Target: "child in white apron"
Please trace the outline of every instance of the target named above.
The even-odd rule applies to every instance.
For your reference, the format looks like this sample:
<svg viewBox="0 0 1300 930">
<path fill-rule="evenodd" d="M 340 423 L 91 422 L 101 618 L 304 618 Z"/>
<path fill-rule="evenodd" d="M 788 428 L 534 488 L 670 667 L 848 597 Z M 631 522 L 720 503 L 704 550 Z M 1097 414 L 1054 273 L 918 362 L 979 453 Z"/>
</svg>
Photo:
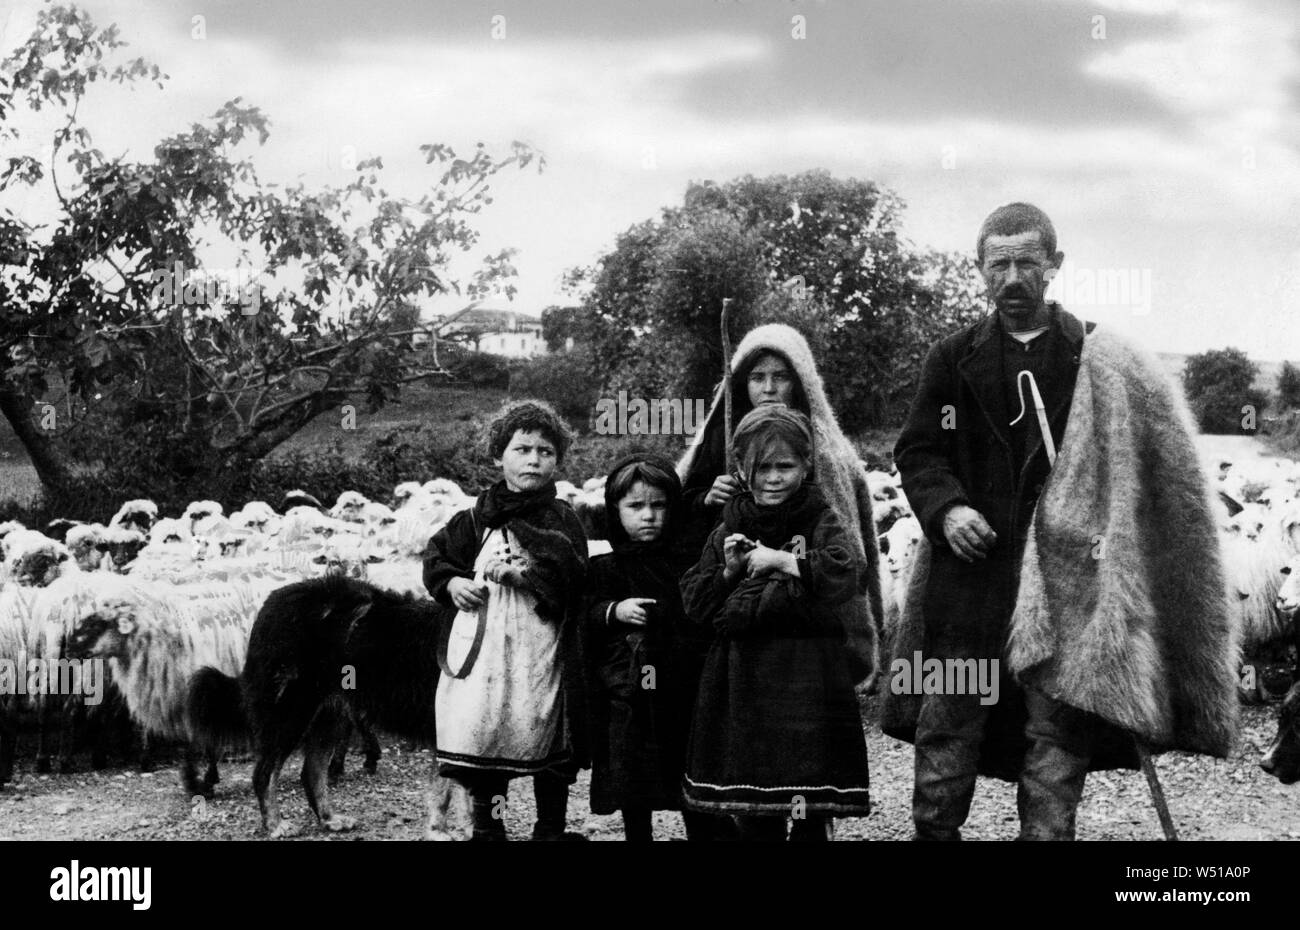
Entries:
<svg viewBox="0 0 1300 930">
<path fill-rule="evenodd" d="M 459 611 L 441 632 L 439 661 L 442 671 L 436 694 L 437 757 L 440 773 L 465 784 L 474 804 L 474 839 L 505 840 L 503 814 L 509 778 L 533 775 L 538 816 L 533 838 L 548 840 L 582 838 L 566 832 L 568 788 L 587 761 L 584 690 L 577 613 L 586 573 L 586 540 L 575 512 L 556 497 L 553 475 L 571 438 L 565 423 L 545 404 L 525 400 L 505 407 L 489 428 L 489 448 L 502 472 L 502 479 L 480 495 L 473 508 L 456 514 L 431 540 L 425 555 L 424 581 L 434 599 Z"/>
</svg>

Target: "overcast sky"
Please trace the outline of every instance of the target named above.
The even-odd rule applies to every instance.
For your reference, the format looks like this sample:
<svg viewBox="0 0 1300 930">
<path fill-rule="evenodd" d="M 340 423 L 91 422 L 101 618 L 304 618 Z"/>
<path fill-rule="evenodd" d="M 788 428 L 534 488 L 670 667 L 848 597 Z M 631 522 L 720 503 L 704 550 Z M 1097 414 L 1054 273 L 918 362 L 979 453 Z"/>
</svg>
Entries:
<svg viewBox="0 0 1300 930">
<path fill-rule="evenodd" d="M 507 180 L 482 223 L 485 246 L 519 248 L 517 308 L 531 313 L 565 299 L 559 282 L 565 269 L 594 261 L 624 228 L 680 200 L 688 181 L 824 169 L 890 186 L 906 200 L 905 233 L 918 244 L 972 251 L 975 231 L 986 212 L 1009 199 L 1034 201 L 1053 216 L 1069 265 L 1057 283 L 1068 308 L 1124 328 L 1152 349 L 1185 352 L 1235 345 L 1259 359 L 1300 358 L 1300 8 L 1294 0 L 604 0 L 456 0 L 266 2 L 262 0 L 94 0 L 83 4 L 101 25 L 116 21 L 133 49 L 171 74 L 166 90 L 97 89 L 82 111 L 101 149 L 146 157 L 153 144 L 240 95 L 272 119 L 272 140 L 253 157 L 263 178 L 344 184 L 343 147 L 386 159 L 388 187 L 415 192 L 428 174 L 416 147 L 430 141 L 468 148 L 480 140 L 503 153 L 512 139 L 526 140 L 545 152 L 549 168 Z M 8 0 L 0 17 L 5 52 L 28 33 L 38 4 Z M 1123 279 L 1130 292 L 1089 293 L 1102 272 L 1113 289 Z"/>
</svg>

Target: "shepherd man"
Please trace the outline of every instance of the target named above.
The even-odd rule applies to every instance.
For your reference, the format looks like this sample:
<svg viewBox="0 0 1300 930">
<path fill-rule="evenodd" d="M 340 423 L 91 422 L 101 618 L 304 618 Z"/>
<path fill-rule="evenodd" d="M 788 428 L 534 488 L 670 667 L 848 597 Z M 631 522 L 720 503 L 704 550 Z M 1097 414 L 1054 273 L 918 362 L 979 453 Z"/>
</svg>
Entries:
<svg viewBox="0 0 1300 930">
<path fill-rule="evenodd" d="M 1049 216 L 1031 204 L 1013 203 L 995 209 L 979 228 L 975 252 L 993 312 L 937 343 L 925 359 L 920 385 L 894 452 L 904 491 L 924 530 L 892 646 L 882 721 L 885 733 L 915 744 L 913 814 L 916 839 L 959 840 L 979 773 L 1017 782 L 1020 840 L 1074 839 L 1077 809 L 1089 770 L 1140 767 L 1142 754 L 1179 750 L 1226 758 L 1236 741 L 1238 722 L 1234 636 L 1230 625 L 1213 509 L 1194 443 L 1195 431 L 1185 400 L 1154 359 L 1105 326 L 1086 325 L 1044 294 L 1063 259 Z M 917 688 L 913 664 L 936 668 L 978 668 L 998 683 L 995 702 L 954 674 L 926 676 L 927 687 Z"/>
</svg>

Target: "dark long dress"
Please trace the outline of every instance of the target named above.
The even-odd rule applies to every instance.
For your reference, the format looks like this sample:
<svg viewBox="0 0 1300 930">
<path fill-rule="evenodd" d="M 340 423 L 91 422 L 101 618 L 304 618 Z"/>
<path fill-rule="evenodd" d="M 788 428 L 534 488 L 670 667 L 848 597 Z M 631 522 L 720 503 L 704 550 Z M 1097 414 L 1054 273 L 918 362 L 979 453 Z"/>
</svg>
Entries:
<svg viewBox="0 0 1300 930">
<path fill-rule="evenodd" d="M 833 608 L 856 594 L 860 569 L 844 527 L 815 487 L 808 484 L 777 509 L 760 507 L 745 493 L 724 507 L 723 523 L 713 532 L 699 561 L 682 581 L 683 603 L 692 622 L 711 625 L 717 630 L 701 678 L 688 752 L 685 798 L 688 808 L 719 813 L 865 815 L 870 811 L 867 753 L 842 622 Z M 727 584 L 723 540 L 734 531 L 799 555 L 800 578 L 779 574 Z"/>
<path fill-rule="evenodd" d="M 624 550 L 597 557 L 591 564 L 589 606 L 586 615 L 589 643 L 593 645 L 593 768 L 590 805 L 594 813 L 607 814 L 626 808 L 679 811 L 688 722 L 695 686 L 689 654 L 683 654 L 684 616 L 678 582 L 685 566 L 660 548 L 642 553 Z M 618 601 L 633 597 L 654 598 L 657 604 L 647 606 L 648 622 L 645 628 L 621 623 L 611 615 Z"/>
<path fill-rule="evenodd" d="M 605 509 L 608 535 L 614 551 L 592 560 L 584 616 L 590 700 L 592 756 L 591 809 L 601 815 L 624 809 L 681 810 L 681 785 L 690 718 L 707 640 L 686 618 L 681 605 L 680 579 L 695 559 L 681 544 L 680 488 L 671 461 L 649 454 L 635 454 L 618 461 L 611 470 Z M 640 544 L 629 541 L 618 517 L 618 501 L 612 499 L 612 476 L 633 461 L 654 461 L 673 481 L 667 490 L 670 516 L 662 538 L 654 543 Z M 656 603 L 647 607 L 648 623 L 643 627 L 620 623 L 612 615 L 618 601 L 634 597 L 655 599 Z"/>
</svg>

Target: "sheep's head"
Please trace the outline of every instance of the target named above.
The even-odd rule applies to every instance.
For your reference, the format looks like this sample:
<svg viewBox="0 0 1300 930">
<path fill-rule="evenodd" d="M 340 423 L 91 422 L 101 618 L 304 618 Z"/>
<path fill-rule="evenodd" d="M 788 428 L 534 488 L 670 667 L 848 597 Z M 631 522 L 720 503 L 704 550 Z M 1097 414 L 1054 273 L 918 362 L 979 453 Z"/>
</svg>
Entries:
<svg viewBox="0 0 1300 930">
<path fill-rule="evenodd" d="M 79 623 L 67 640 L 65 651 L 69 654 L 83 657 L 124 658 L 127 653 L 128 639 L 139 627 L 127 604 L 104 603 Z"/>
<path fill-rule="evenodd" d="M 119 527 L 108 532 L 105 536 L 112 569 L 120 573 L 124 572 L 127 566 L 137 558 L 141 549 L 146 545 L 146 536 L 138 530 Z"/>
<path fill-rule="evenodd" d="M 346 491 L 340 494 L 331 513 L 333 517 L 351 522 L 364 522 L 364 509 L 369 502 L 367 498 L 355 491 Z"/>
<path fill-rule="evenodd" d="M 1300 556 L 1292 558 L 1282 570 L 1283 582 L 1279 590 L 1276 602 L 1276 607 L 1281 614 L 1294 618 L 1300 610 Z"/>
<path fill-rule="evenodd" d="M 1254 541 L 1258 540 L 1267 522 L 1267 510 L 1257 504 L 1247 504 L 1234 516 L 1230 517 L 1224 525 L 1229 536 L 1235 536 Z"/>
<path fill-rule="evenodd" d="M 922 537 L 921 527 L 915 518 L 909 516 L 896 521 L 888 532 L 880 537 L 880 550 L 885 557 L 890 573 L 896 577 L 903 573 L 914 559 L 916 550 Z"/>
<path fill-rule="evenodd" d="M 399 508 L 406 504 L 416 493 L 421 491 L 421 485 L 417 482 L 402 482 L 397 485 L 393 492 L 393 500 L 392 507 Z"/>
<path fill-rule="evenodd" d="M 189 503 L 185 511 L 185 517 L 193 524 L 205 518 L 223 515 L 225 511 L 219 502 L 208 500 Z"/>
<path fill-rule="evenodd" d="M 72 555 L 65 545 L 35 531 L 22 531 L 9 534 L 4 541 L 6 560 L 11 576 L 19 585 L 33 587 L 45 587 L 61 576 L 73 562 Z"/>
<path fill-rule="evenodd" d="M 146 536 L 157 520 L 158 512 L 157 506 L 153 501 L 145 499 L 140 499 L 125 502 L 111 521 L 111 525 L 134 530 Z"/>
<path fill-rule="evenodd" d="M 18 521 L 14 520 L 10 520 L 0 523 L 0 543 L 12 532 L 27 529 L 24 525 Z"/>
<path fill-rule="evenodd" d="M 67 535 L 65 543 L 82 571 L 92 571 L 98 569 L 102 563 L 103 557 L 108 548 L 104 538 L 105 528 L 97 524 L 71 528 Z"/>
<path fill-rule="evenodd" d="M 172 518 L 165 518 L 160 520 L 153 526 L 148 535 L 150 542 L 164 544 L 185 542 L 189 535 L 188 528 L 183 520 Z"/>
</svg>

